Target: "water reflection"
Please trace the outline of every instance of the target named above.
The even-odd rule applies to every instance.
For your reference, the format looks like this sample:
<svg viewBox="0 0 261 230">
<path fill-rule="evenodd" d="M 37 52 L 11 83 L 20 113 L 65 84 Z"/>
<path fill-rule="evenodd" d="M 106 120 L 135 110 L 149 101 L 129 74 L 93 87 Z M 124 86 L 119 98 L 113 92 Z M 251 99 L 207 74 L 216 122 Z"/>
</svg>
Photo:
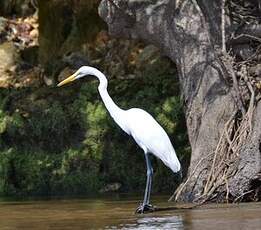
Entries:
<svg viewBox="0 0 261 230">
<path fill-rule="evenodd" d="M 119 226 L 115 226 L 115 228 L 126 229 L 130 230 L 135 229 L 148 229 L 148 230 L 168 229 L 179 230 L 184 229 L 182 218 L 181 216 L 168 216 L 166 217 L 146 217 L 138 219 L 136 223 L 130 224 L 122 224 Z M 110 229 L 112 227 L 107 227 L 107 229 Z"/>
<path fill-rule="evenodd" d="M 67 230 L 71 229 L 75 230 L 96 229 L 140 229 L 144 230 L 149 229 L 170 229 L 179 230 L 183 229 L 200 230 L 204 229 L 219 230 L 228 229 L 232 230 L 251 229 L 261 229 L 261 203 L 254 203 L 235 205 L 212 205 L 194 209 L 179 209 L 172 211 L 165 211 L 152 213 L 144 215 L 135 215 L 134 212 L 140 200 L 132 198 L 107 198 L 105 199 L 81 199 L 59 200 L 8 202 L 0 202 L 0 229 L 7 230 L 23 229 L 30 230 L 34 229 L 41 230 L 51 229 L 58 230 Z M 170 205 L 166 201 L 168 197 L 156 197 L 153 203 L 160 207 L 166 207 Z"/>
</svg>

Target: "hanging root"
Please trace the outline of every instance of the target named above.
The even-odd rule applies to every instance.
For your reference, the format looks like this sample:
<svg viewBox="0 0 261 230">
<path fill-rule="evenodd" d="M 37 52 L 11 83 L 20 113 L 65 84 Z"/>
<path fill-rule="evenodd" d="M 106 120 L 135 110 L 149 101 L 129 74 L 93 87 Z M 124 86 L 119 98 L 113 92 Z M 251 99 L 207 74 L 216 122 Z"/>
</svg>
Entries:
<svg viewBox="0 0 261 230">
<path fill-rule="evenodd" d="M 202 194 L 193 201 L 199 201 L 204 202 L 212 199 L 212 198 L 221 186 L 225 186 L 226 192 L 225 200 L 228 201 L 230 193 L 228 183 L 229 178 L 235 175 L 237 171 L 237 164 L 239 159 L 239 155 L 240 149 L 245 143 L 248 137 L 251 132 L 252 126 L 252 116 L 254 108 L 254 104 L 250 103 L 246 114 L 242 118 L 241 120 L 237 120 L 237 113 L 234 113 L 225 125 L 223 133 L 220 138 L 220 140 L 215 150 L 211 168 L 209 171 L 208 175 Z"/>
<path fill-rule="evenodd" d="M 229 187 L 229 179 L 237 173 L 240 152 L 241 148 L 246 142 L 252 130 L 252 120 L 255 104 L 256 97 L 255 93 L 260 94 L 253 83 L 250 80 L 250 76 L 248 72 L 246 63 L 238 63 L 233 65 L 232 59 L 226 56 L 223 60 L 223 67 L 225 67 L 228 73 L 227 76 L 230 76 L 232 80 L 232 86 L 236 95 L 235 100 L 237 100 L 237 108 L 225 124 L 217 145 L 215 151 L 200 159 L 189 175 L 186 181 L 182 183 L 170 199 L 178 200 L 185 188 L 192 179 L 196 182 L 202 171 L 207 171 L 206 179 L 204 182 L 204 187 L 201 192 L 193 201 L 201 204 L 207 201 L 214 199 L 223 195 L 222 199 L 226 201 L 231 201 Z M 239 95 L 239 88 L 238 79 L 240 80 L 240 84 L 243 84 L 249 95 L 243 99 L 241 95 Z M 240 70 L 235 74 L 234 69 Z M 241 198 L 234 198 L 237 200 Z"/>
<path fill-rule="evenodd" d="M 237 107 L 225 124 L 215 150 L 199 160 L 193 169 L 189 172 L 188 177 L 178 188 L 170 199 L 178 200 L 184 193 L 193 194 L 194 187 L 198 182 L 203 183 L 203 188 L 195 194 L 196 198 L 193 201 L 201 204 L 207 201 L 214 199 L 225 201 L 235 201 L 240 200 L 245 196 L 250 194 L 252 190 L 246 192 L 235 198 L 232 197 L 229 189 L 229 181 L 238 171 L 238 166 L 241 149 L 251 135 L 252 127 L 253 114 L 256 102 L 261 99 L 261 79 L 259 69 L 260 64 L 261 36 L 257 31 L 258 27 L 257 24 L 258 18 L 255 16 L 256 10 L 251 4 L 243 4 L 243 2 L 222 0 L 221 24 L 220 26 L 221 30 L 222 44 L 219 51 L 216 52 L 220 54 L 219 59 L 220 69 L 227 82 L 232 88 L 232 94 L 237 106 Z M 242 25 L 248 25 L 247 29 L 237 30 L 235 34 L 226 34 L 225 19 L 228 15 L 235 24 Z M 248 51 L 253 50 L 248 56 L 238 52 L 236 48 L 243 43 L 248 47 Z M 251 28 L 255 29 L 253 34 Z"/>
<path fill-rule="evenodd" d="M 226 190 L 225 195 L 225 199 L 228 203 L 229 199 L 229 194 L 230 194 L 228 182 L 229 178 L 236 174 L 238 166 L 239 154 L 241 148 L 245 143 L 252 130 L 252 117 L 254 109 L 254 92 L 252 92 L 251 99 L 246 113 L 243 116 L 241 110 L 235 111 L 226 123 L 223 131 L 221 135 L 218 143 L 214 152 L 209 154 L 205 157 L 200 159 L 189 176 L 185 182 L 181 184 L 174 194 L 170 199 L 171 201 L 175 196 L 175 200 L 178 200 L 182 192 L 190 180 L 194 177 L 198 167 L 202 168 L 203 165 L 208 165 L 205 163 L 212 159 L 211 167 L 207 171 L 208 173 L 204 188 L 202 192 L 193 202 L 203 203 L 216 197 L 220 191 L 219 190 L 223 185 Z"/>
</svg>

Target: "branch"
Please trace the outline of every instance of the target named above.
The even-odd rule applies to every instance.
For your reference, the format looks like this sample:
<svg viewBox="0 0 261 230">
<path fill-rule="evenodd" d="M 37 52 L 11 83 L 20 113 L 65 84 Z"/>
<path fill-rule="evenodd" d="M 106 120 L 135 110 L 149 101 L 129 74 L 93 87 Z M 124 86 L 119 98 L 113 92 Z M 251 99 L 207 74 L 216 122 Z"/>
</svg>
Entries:
<svg viewBox="0 0 261 230">
<path fill-rule="evenodd" d="M 224 55 L 226 52 L 226 44 L 225 29 L 225 4 L 226 0 L 222 0 L 221 13 L 221 25 L 222 41 L 222 51 Z"/>
<path fill-rule="evenodd" d="M 233 38 L 234 41 L 236 41 L 236 43 L 245 43 L 249 41 L 250 40 L 255 40 L 261 43 L 261 38 L 248 34 L 241 34 Z"/>
<path fill-rule="evenodd" d="M 248 40 L 253 40 L 257 41 L 261 43 L 261 24 L 255 24 L 251 25 L 247 25 L 237 31 L 236 32 L 236 33 L 232 35 L 230 40 L 229 43 L 237 44 L 246 43 L 250 41 Z"/>
<path fill-rule="evenodd" d="M 254 24 L 252 25 L 247 25 L 237 32 L 237 34 L 246 34 L 251 35 L 256 37 L 261 38 L 261 24 Z"/>
</svg>

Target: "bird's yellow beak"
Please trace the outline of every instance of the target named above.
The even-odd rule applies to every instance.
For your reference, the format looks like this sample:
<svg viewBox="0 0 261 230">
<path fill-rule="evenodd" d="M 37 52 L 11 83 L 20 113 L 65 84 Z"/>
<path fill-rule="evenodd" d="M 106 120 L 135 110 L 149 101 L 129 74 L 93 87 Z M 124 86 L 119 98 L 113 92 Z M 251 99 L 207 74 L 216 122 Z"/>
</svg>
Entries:
<svg viewBox="0 0 261 230">
<path fill-rule="evenodd" d="M 75 73 L 73 74 L 64 80 L 60 82 L 57 86 L 59 87 L 75 80 L 76 80 L 76 75 L 78 74 Z"/>
</svg>

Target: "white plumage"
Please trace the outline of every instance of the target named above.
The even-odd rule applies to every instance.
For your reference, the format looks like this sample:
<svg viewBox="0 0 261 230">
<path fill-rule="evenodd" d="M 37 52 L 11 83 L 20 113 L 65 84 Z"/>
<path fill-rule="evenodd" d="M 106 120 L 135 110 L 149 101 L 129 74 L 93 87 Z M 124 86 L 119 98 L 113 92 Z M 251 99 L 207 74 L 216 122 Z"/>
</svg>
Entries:
<svg viewBox="0 0 261 230">
<path fill-rule="evenodd" d="M 115 104 L 111 98 L 108 93 L 107 88 L 108 83 L 105 75 L 95 68 L 87 66 L 83 66 L 71 76 L 66 79 L 57 85 L 60 86 L 66 84 L 79 78 L 83 77 L 87 75 L 91 75 L 95 76 L 99 79 L 100 83 L 98 89 L 105 106 L 114 120 L 125 132 L 133 137 L 136 142 L 143 150 L 145 154 L 146 163 L 147 167 L 147 180 L 145 194 L 143 203 L 138 207 L 137 212 L 142 213 L 145 211 L 152 211 L 153 207 L 149 203 L 150 194 L 152 179 L 152 175 L 153 171 L 151 165 L 148 154 L 151 153 L 163 161 L 164 164 L 168 167 L 175 173 L 180 171 L 181 166 L 174 149 L 172 145 L 168 136 L 164 130 L 158 123 L 150 114 L 143 110 L 138 108 L 133 108 L 128 110 L 124 110 L 120 108 Z"/>
<path fill-rule="evenodd" d="M 175 173 L 180 170 L 180 164 L 173 147 L 168 136 L 165 131 L 151 115 L 145 111 L 141 109 L 137 108 L 133 108 L 126 111 L 126 123 L 129 128 L 130 134 L 135 140 L 138 145 L 143 149 L 145 153 L 151 153 L 163 161 L 163 163 L 171 169 Z"/>
</svg>

